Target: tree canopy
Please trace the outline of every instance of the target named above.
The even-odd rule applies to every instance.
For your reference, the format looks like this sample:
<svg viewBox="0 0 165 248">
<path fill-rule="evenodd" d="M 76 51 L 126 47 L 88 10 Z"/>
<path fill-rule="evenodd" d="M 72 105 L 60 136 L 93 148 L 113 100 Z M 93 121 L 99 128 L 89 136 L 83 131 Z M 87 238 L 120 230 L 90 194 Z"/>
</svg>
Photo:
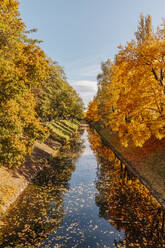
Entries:
<svg viewBox="0 0 165 248">
<path fill-rule="evenodd" d="M 43 123 L 45 119 L 62 118 L 69 118 L 73 117 L 81 119 L 83 115 L 83 107 L 81 100 L 77 94 L 67 82 L 62 69 L 57 63 L 53 63 L 45 54 L 36 41 L 28 38 L 28 32 L 26 30 L 26 26 L 19 16 L 18 6 L 19 2 L 15 0 L 1 0 L 0 11 L 0 164 L 11 166 L 21 164 L 24 160 L 26 154 L 29 154 L 35 141 L 44 139 L 48 133 Z"/>
<path fill-rule="evenodd" d="M 82 100 L 78 95 L 74 89 L 68 84 L 65 74 L 61 66 L 58 65 L 57 62 L 52 62 L 50 59 L 50 72 L 48 77 L 45 82 L 41 87 L 40 89 L 36 88 L 36 95 L 38 103 L 37 110 L 38 115 L 40 116 L 42 120 L 46 121 L 50 121 L 54 119 L 65 119 L 72 118 L 82 119 L 83 117 L 83 104 Z"/>
<path fill-rule="evenodd" d="M 93 102 L 97 102 L 97 120 L 104 120 L 104 124 L 111 127 L 115 131 L 117 131 L 123 145 L 127 146 L 129 141 L 131 140 L 138 146 L 142 146 L 152 135 L 159 139 L 165 138 L 165 92 L 164 75 L 165 65 L 164 61 L 165 55 L 165 42 L 164 38 L 165 34 L 165 27 L 164 22 L 154 33 L 152 26 L 151 16 L 145 16 L 141 15 L 136 34 L 136 39 L 127 43 L 125 47 L 119 45 L 119 50 L 112 63 L 105 62 L 101 77 L 99 76 L 98 90 L 96 98 Z M 86 117 L 92 116 L 90 106 Z M 89 120 L 94 121 L 94 119 L 89 118 Z"/>
</svg>

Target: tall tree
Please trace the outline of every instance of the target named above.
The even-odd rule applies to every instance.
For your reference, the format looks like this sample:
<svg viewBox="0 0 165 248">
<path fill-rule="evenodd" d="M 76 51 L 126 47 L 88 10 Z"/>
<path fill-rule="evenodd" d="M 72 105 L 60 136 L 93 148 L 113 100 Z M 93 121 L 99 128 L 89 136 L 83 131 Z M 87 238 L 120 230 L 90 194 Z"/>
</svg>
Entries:
<svg viewBox="0 0 165 248">
<path fill-rule="evenodd" d="M 0 164 L 12 166 L 14 165 L 18 165 L 23 161 L 26 154 L 29 153 L 35 140 L 44 136 L 45 130 L 37 117 L 35 110 L 35 100 L 32 92 L 32 88 L 34 85 L 38 85 L 47 77 L 48 61 L 43 51 L 39 47 L 34 44 L 25 43 L 22 37 L 25 37 L 25 26 L 19 16 L 18 7 L 18 2 L 14 0 L 2 0 L 0 8 L 0 60 L 0 138 Z"/>
<path fill-rule="evenodd" d="M 50 120 L 53 118 L 67 118 L 71 117 L 82 118 L 83 114 L 83 109 L 81 100 L 77 94 L 69 84 L 67 83 L 65 75 L 61 67 L 57 64 L 53 64 L 38 45 L 36 40 L 29 39 L 27 35 L 26 27 L 20 17 L 18 6 L 19 2 L 15 0 L 1 0 L 0 7 L 0 165 L 14 166 L 19 165 L 23 162 L 26 155 L 30 153 L 36 140 L 41 140 L 45 138 L 47 134 L 47 131 L 40 119 L 39 116 L 44 120 Z"/>
<path fill-rule="evenodd" d="M 152 135 L 159 139 L 165 137 L 165 86 L 164 77 L 165 65 L 164 61 L 165 55 L 165 26 L 164 24 L 153 33 L 152 26 L 151 16 L 141 16 L 140 19 L 136 34 L 136 40 L 127 43 L 125 47 L 120 46 L 119 51 L 115 58 L 114 63 L 109 68 L 109 73 L 104 67 L 102 75 L 98 77 L 99 81 L 99 87 L 95 103 L 97 103 L 95 110 L 97 107 L 97 119 L 104 118 L 105 124 L 110 126 L 113 130 L 117 131 L 122 143 L 126 146 L 131 139 L 138 146 L 142 146 Z M 89 119 L 96 112 L 90 107 L 88 115 Z"/>
<path fill-rule="evenodd" d="M 137 41 L 139 42 L 143 42 L 147 40 L 151 39 L 152 35 L 153 37 L 152 23 L 152 19 L 150 15 L 148 15 L 145 17 L 141 14 L 139 23 L 137 28 L 137 32 L 135 33 Z"/>
</svg>

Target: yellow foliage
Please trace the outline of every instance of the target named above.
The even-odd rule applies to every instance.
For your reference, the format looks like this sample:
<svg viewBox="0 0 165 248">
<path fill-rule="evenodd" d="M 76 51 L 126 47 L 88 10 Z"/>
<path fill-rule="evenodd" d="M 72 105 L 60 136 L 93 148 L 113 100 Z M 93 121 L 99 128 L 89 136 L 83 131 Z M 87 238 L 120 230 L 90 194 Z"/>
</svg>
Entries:
<svg viewBox="0 0 165 248">
<path fill-rule="evenodd" d="M 89 103 L 89 107 L 87 112 L 86 114 L 86 118 L 90 121 L 97 122 L 99 120 L 98 111 L 98 107 L 96 97 L 94 100 Z"/>
<path fill-rule="evenodd" d="M 26 154 L 30 152 L 36 139 L 42 139 L 46 133 L 46 129 L 42 125 L 35 112 L 36 102 L 33 93 L 33 87 L 42 84 L 48 76 L 49 68 L 49 63 L 44 53 L 35 43 L 29 42 L 25 34 L 25 25 L 19 17 L 18 2 L 14 0 L 2 0 L 0 7 L 0 101 L 0 121 L 1 119 L 0 128 L 0 165 L 9 165 L 7 166 L 19 165 L 23 161 Z"/>
<path fill-rule="evenodd" d="M 126 146 L 131 139 L 136 145 L 141 147 L 151 136 L 161 139 L 165 137 L 165 133 L 164 129 L 165 123 L 165 80 L 164 75 L 165 69 L 165 65 L 164 61 L 165 57 L 165 29 L 163 24 L 163 28 L 158 28 L 154 34 L 152 30 L 151 17 L 149 16 L 145 17 L 141 16 L 140 21 L 136 35 L 137 40 L 129 42 L 125 47 L 119 46 L 119 51 L 115 58 L 114 63 L 108 64 L 108 70 L 103 69 L 103 74 L 99 80 L 99 87 L 98 92 L 93 104 L 97 103 L 97 111 L 95 106 L 95 111 L 97 114 L 97 120 L 103 119 L 107 126 L 111 126 L 114 131 L 117 131 L 123 145 Z M 92 117 L 92 113 L 95 113 L 90 105 L 88 111 L 88 116 L 95 121 Z"/>
</svg>

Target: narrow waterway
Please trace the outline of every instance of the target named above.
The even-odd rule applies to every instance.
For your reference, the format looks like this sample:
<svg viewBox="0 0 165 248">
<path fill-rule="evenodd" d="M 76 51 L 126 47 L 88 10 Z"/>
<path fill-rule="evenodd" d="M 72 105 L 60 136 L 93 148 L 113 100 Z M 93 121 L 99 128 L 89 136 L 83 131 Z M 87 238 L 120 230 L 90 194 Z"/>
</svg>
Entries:
<svg viewBox="0 0 165 248">
<path fill-rule="evenodd" d="M 89 247 L 123 247 L 133 247 L 160 248 L 165 247 L 165 241 L 163 233 L 163 224 L 160 212 L 160 206 L 143 185 L 127 171 L 127 173 L 121 171 L 120 164 L 114 157 L 112 153 L 108 148 L 104 147 L 96 133 L 86 129 L 81 139 L 77 140 L 71 144 L 72 148 L 66 148 L 61 153 L 60 157 L 54 160 L 53 163 L 47 165 L 43 171 L 33 181 L 21 196 L 5 218 L 0 231 L 0 247 L 10 248 L 11 247 L 39 247 L 43 248 L 54 247 L 80 247 L 84 248 Z"/>
</svg>

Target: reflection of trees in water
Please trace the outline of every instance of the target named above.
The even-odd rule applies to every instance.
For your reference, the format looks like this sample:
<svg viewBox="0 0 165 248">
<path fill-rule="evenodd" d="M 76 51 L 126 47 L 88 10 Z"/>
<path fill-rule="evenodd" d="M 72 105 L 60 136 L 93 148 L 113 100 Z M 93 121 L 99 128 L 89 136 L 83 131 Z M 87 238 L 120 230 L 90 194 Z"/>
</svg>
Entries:
<svg viewBox="0 0 165 248">
<path fill-rule="evenodd" d="M 102 143 L 96 132 L 89 132 L 89 139 L 91 143 L 91 148 L 95 151 L 100 165 L 99 165 L 97 174 L 98 178 L 96 184 L 98 192 L 96 196 L 96 203 L 99 207 L 99 215 L 108 221 L 118 230 L 123 230 L 125 233 L 125 238 L 122 243 L 116 243 L 116 247 L 131 247 L 160 248 L 165 247 L 165 242 L 163 217 L 163 212 L 160 205 L 152 196 L 145 186 L 141 184 L 139 180 L 132 175 L 127 170 L 123 170 L 125 166 L 121 169 L 120 161 L 113 156 L 111 150 L 106 147 L 104 151 L 105 146 Z"/>
<path fill-rule="evenodd" d="M 39 247 L 41 243 L 45 240 L 50 233 L 53 233 L 62 221 L 64 217 L 63 198 L 64 193 L 69 189 L 69 180 L 71 179 L 72 173 L 75 169 L 75 162 L 78 158 L 82 150 L 82 142 L 74 139 L 70 146 L 64 148 L 61 152 L 59 157 L 55 159 L 45 167 L 33 181 L 25 191 L 18 201 L 16 205 L 7 215 L 4 221 L 6 223 L 4 227 L 0 230 L 0 247 Z"/>
</svg>

